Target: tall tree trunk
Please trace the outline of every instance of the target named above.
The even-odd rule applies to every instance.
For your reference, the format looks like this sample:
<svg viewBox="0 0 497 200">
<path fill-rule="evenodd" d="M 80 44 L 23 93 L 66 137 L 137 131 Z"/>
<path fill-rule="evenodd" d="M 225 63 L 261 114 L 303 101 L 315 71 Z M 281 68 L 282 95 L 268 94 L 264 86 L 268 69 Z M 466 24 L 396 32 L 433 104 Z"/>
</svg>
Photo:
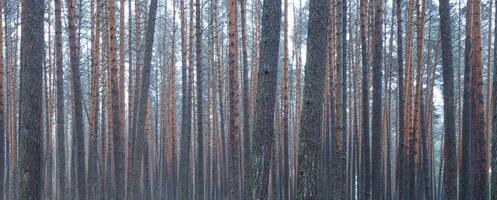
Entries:
<svg viewBox="0 0 497 200">
<path fill-rule="evenodd" d="M 494 66 L 493 76 L 492 89 L 493 87 L 492 94 L 492 104 L 491 104 L 493 112 L 491 118 L 488 119 L 488 123 L 491 123 L 491 135 L 492 149 L 491 156 L 492 154 L 491 163 L 492 169 L 496 169 L 497 167 L 497 110 L 497 55 L 497 50 L 494 50 L 493 54 Z M 492 170 L 491 179 L 491 198 L 497 198 L 497 170 Z M 494 46 L 497 46 L 497 11 L 494 18 L 496 26 L 494 30 Z M 497 5 L 497 2 L 494 3 Z"/>
<path fill-rule="evenodd" d="M 203 88 L 202 53 L 202 37 L 201 4 L 201 0 L 197 0 L 196 5 L 196 54 L 196 66 L 197 70 L 196 74 L 197 92 L 197 127 L 198 133 L 197 140 L 198 153 L 197 151 L 198 160 L 197 171 L 196 192 L 197 198 L 195 199 L 201 200 L 205 198 L 204 191 L 204 147 L 203 114 Z"/>
<path fill-rule="evenodd" d="M 406 191 L 405 182 L 406 182 L 405 167 L 405 126 L 404 115 L 405 111 L 404 106 L 405 101 L 404 88 L 404 81 L 403 58 L 403 49 L 402 44 L 403 40 L 402 29 L 402 4 L 401 0 L 396 0 L 396 18 L 397 32 L 396 36 L 397 44 L 397 52 L 398 84 L 398 115 L 397 119 L 398 125 L 398 137 L 397 152 L 396 159 L 397 157 L 396 170 L 396 186 L 397 190 L 395 191 L 396 195 L 395 198 L 402 200 L 404 200 L 405 195 Z"/>
<path fill-rule="evenodd" d="M 6 129 L 5 124 L 6 118 L 5 120 L 4 103 L 4 87 L 3 83 L 4 79 L 3 60 L 3 30 L 0 26 L 0 200 L 4 200 L 4 195 L 6 192 L 6 188 L 4 182 L 6 168 L 5 161 L 5 137 Z M 2 0 L 0 2 L 0 25 L 3 20 L 2 18 L 4 1 Z"/>
<path fill-rule="evenodd" d="M 346 183 L 346 154 L 347 156 L 346 147 L 346 72 L 347 65 L 346 54 L 346 6 L 347 2 L 343 0 L 338 2 L 336 23 L 336 63 L 335 72 L 330 72 L 331 74 L 335 73 L 334 78 L 335 93 L 333 110 L 334 114 L 334 125 L 332 126 L 334 129 L 333 134 L 336 136 L 332 137 L 334 140 L 334 168 L 333 172 L 334 192 L 334 199 L 346 199 L 346 184 L 340 184 L 342 183 Z"/>
<path fill-rule="evenodd" d="M 444 110 L 444 137 L 443 174 L 443 196 L 447 199 L 456 199 L 457 195 L 457 177 L 456 144 L 455 119 L 454 88 L 454 77 L 452 51 L 450 9 L 448 0 L 441 0 L 439 5 L 440 21 L 440 27 L 442 51 L 443 84 Z"/>
<path fill-rule="evenodd" d="M 372 44 L 372 51 L 373 92 L 372 119 L 372 140 L 372 167 L 372 190 L 372 199 L 383 199 L 383 180 L 384 176 L 382 170 L 383 163 L 382 162 L 383 140 L 381 131 L 382 123 L 381 119 L 382 113 L 381 104 L 382 106 L 382 79 L 383 39 L 382 35 L 383 27 L 383 14 L 382 16 L 383 5 L 382 0 L 375 0 L 375 8 Z"/>
<path fill-rule="evenodd" d="M 361 155 L 360 186 L 361 190 L 359 194 L 360 199 L 367 200 L 371 199 L 371 160 L 370 147 L 369 116 L 369 88 L 368 83 L 369 79 L 368 75 L 369 71 L 368 60 L 368 50 L 366 38 L 366 8 L 367 0 L 360 0 L 360 36 L 361 46 L 362 80 L 362 124 Z"/>
<path fill-rule="evenodd" d="M 125 191 L 125 149 L 124 134 L 122 133 L 121 120 L 121 103 L 119 93 L 119 81 L 117 61 L 116 33 L 115 4 L 115 0 L 107 0 L 108 33 L 109 35 L 108 45 L 109 51 L 108 60 L 110 71 L 111 108 L 112 116 L 112 133 L 114 148 L 113 157 L 114 155 L 114 170 L 116 193 L 116 199 L 124 199 Z"/>
<path fill-rule="evenodd" d="M 414 106 L 414 110 L 413 129 L 412 134 L 413 136 L 409 147 L 413 150 L 410 155 L 410 164 L 412 168 L 410 173 L 415 175 L 410 177 L 411 185 L 410 191 L 416 196 L 411 196 L 411 198 L 417 198 L 417 196 L 423 197 L 419 192 L 421 188 L 418 183 L 412 185 L 414 181 L 419 182 L 422 180 L 420 165 L 419 166 L 421 155 L 420 151 L 421 145 L 421 138 L 424 133 L 422 133 L 422 128 L 421 119 L 423 115 L 421 111 L 422 105 L 422 93 L 423 53 L 423 37 L 425 22 L 424 20 L 425 16 L 425 0 L 421 0 L 421 11 L 420 9 L 419 0 L 416 0 L 415 6 L 417 18 L 416 25 L 416 51 L 417 55 L 416 72 L 416 78 Z"/>
<path fill-rule="evenodd" d="M 283 109 L 282 123 L 283 145 L 283 163 L 281 175 L 282 175 L 282 184 L 283 190 L 282 199 L 289 199 L 289 180 L 290 172 L 289 145 L 290 141 L 289 134 L 289 100 L 289 62 L 288 29 L 289 24 L 288 21 L 288 0 L 284 0 L 284 47 L 283 76 Z"/>
<path fill-rule="evenodd" d="M 176 24 L 175 20 L 172 20 L 172 42 L 171 55 L 169 88 L 171 99 L 171 111 L 170 132 L 170 136 L 168 148 L 167 152 L 168 164 L 168 183 L 167 192 L 168 199 L 176 199 L 176 191 L 177 171 L 176 138 L 177 131 L 176 128 L 176 92 L 175 88 L 176 80 L 175 50 L 176 44 Z M 175 19 L 176 13 L 176 1 L 173 1 L 173 19 Z"/>
<path fill-rule="evenodd" d="M 491 163 L 492 168 L 491 181 L 491 198 L 497 198 L 497 50 L 494 49 L 493 56 L 493 62 L 493 68 L 494 66 L 492 88 L 493 86 L 492 95 L 492 104 L 493 110 L 491 122 L 489 118 L 487 123 L 491 123 L 491 135 L 492 149 L 491 156 L 492 154 Z M 494 18 L 495 22 L 494 37 L 494 47 L 497 46 L 497 11 Z M 497 5 L 497 2 L 494 3 Z"/>
<path fill-rule="evenodd" d="M 76 17 L 74 0 L 66 0 L 67 7 L 68 29 L 70 52 L 70 61 L 73 92 L 73 102 L 74 110 L 72 122 L 74 131 L 73 132 L 74 136 L 72 140 L 76 140 L 74 148 L 76 155 L 75 159 L 76 163 L 76 168 L 77 180 L 78 195 L 79 199 L 83 200 L 87 199 L 86 194 L 86 183 L 85 160 L 84 135 L 83 112 L 83 99 L 81 87 L 80 62 L 80 51 L 76 33 Z"/>
<path fill-rule="evenodd" d="M 489 164 L 488 157 L 489 151 L 487 137 L 485 131 L 485 115 L 483 99 L 482 63 L 481 44 L 481 29 L 480 6 L 480 0 L 471 0 L 472 5 L 470 10 L 471 18 L 472 31 L 471 38 L 471 46 L 469 59 L 469 65 L 471 72 L 471 89 L 472 93 L 471 98 L 471 119 L 472 129 L 471 133 L 474 139 L 471 140 L 472 146 L 471 154 L 472 162 L 472 199 L 488 199 L 489 191 L 488 182 L 488 172 L 489 174 L 488 165 Z"/>
<path fill-rule="evenodd" d="M 131 190 L 132 190 L 129 194 L 128 199 L 139 199 L 140 184 L 139 183 L 140 177 L 139 175 L 142 151 L 141 150 L 145 142 L 144 137 L 147 108 L 148 92 L 150 84 L 150 73 L 151 65 L 152 51 L 154 36 L 156 16 L 157 6 L 157 0 L 151 0 L 148 14 L 147 23 L 145 35 L 145 43 L 144 64 L 141 73 L 142 80 L 140 86 L 140 91 L 142 91 L 139 97 L 139 101 L 137 102 L 136 107 L 138 115 L 136 116 L 137 122 L 136 126 L 134 128 L 135 133 L 133 134 L 134 138 L 131 139 L 133 144 L 131 145 L 132 161 L 130 169 L 131 175 L 128 180 L 131 184 Z"/>
<path fill-rule="evenodd" d="M 472 154 L 471 149 L 472 128 L 471 117 L 472 104 L 471 102 L 472 98 L 471 83 L 471 70 L 469 59 L 470 61 L 471 37 L 473 25 L 467 25 L 465 32 L 464 64 L 464 81 L 463 102 L 461 139 L 460 156 L 459 183 L 458 198 L 461 200 L 470 199 L 471 195 L 471 179 L 470 175 L 471 171 L 471 164 L 470 159 Z M 472 11 L 472 5 L 471 0 L 467 2 L 466 24 L 472 24 L 471 16 L 469 12 Z"/>
<path fill-rule="evenodd" d="M 265 0 L 263 6 L 261 41 L 265 41 L 260 46 L 261 56 L 259 60 L 260 70 L 253 73 L 258 73 L 257 78 L 257 93 L 255 105 L 254 120 L 252 130 L 253 139 L 252 154 L 251 162 L 252 168 L 250 191 L 254 192 L 251 199 L 268 199 L 268 187 L 270 172 L 270 163 L 273 155 L 275 135 L 274 126 L 274 116 L 276 97 L 276 85 L 280 31 L 281 15 L 281 0 L 270 1 Z"/>
<path fill-rule="evenodd" d="M 236 0 L 228 0 L 228 41 L 229 45 L 228 54 L 228 73 L 229 81 L 228 79 L 229 91 L 228 93 L 229 97 L 229 129 L 228 142 L 229 146 L 228 149 L 229 164 L 228 168 L 230 175 L 230 199 L 235 200 L 239 200 L 241 192 L 240 189 L 240 179 L 239 177 L 241 173 L 239 163 L 241 159 L 240 152 L 240 106 L 238 90 L 239 85 L 238 74 L 238 52 L 237 9 Z"/>
<path fill-rule="evenodd" d="M 250 192 L 250 176 L 251 164 L 250 166 L 251 150 L 250 120 L 249 99 L 249 80 L 248 76 L 249 72 L 248 66 L 247 27 L 247 11 L 246 13 L 247 0 L 241 0 L 240 3 L 241 27 L 242 39 L 242 88 L 241 86 L 242 94 L 242 104 L 243 110 L 242 114 L 243 146 L 243 167 L 242 171 L 243 177 L 241 184 L 242 184 L 242 199 L 247 200 L 249 196 Z M 256 71 L 251 73 L 257 73 Z"/>
<path fill-rule="evenodd" d="M 182 118 L 181 127 L 180 164 L 179 177 L 183 177 L 179 179 L 179 185 L 180 189 L 179 194 L 181 200 L 187 200 L 189 195 L 188 188 L 190 183 L 189 174 L 189 165 L 190 157 L 189 159 L 190 151 L 191 134 L 188 130 L 187 126 L 189 126 L 188 115 L 189 115 L 188 108 L 188 97 L 187 93 L 188 89 L 187 80 L 187 67 L 188 69 L 187 60 L 187 50 L 186 29 L 187 23 L 186 25 L 185 6 L 185 0 L 180 0 L 180 5 L 181 35 L 181 50 L 182 78 Z"/>
<path fill-rule="evenodd" d="M 42 81 L 41 77 L 43 73 L 44 43 L 44 33 L 43 29 L 44 23 L 44 1 L 22 0 L 22 7 L 21 42 L 21 70 L 19 108 L 20 106 L 19 119 L 19 139 L 20 143 L 19 150 L 18 192 L 17 197 L 20 199 L 40 199 L 42 190 L 42 159 L 42 145 L 41 147 L 42 135 L 42 117 Z"/>
<path fill-rule="evenodd" d="M 92 41 L 91 52 L 91 63 L 92 67 L 91 74 L 91 100 L 89 122 L 89 132 L 88 163 L 88 198 L 92 200 L 96 200 L 98 197 L 98 176 L 97 172 L 98 168 L 97 160 L 98 160 L 97 146 L 98 122 L 97 113 L 99 112 L 98 108 L 98 95 L 99 81 L 98 76 L 99 70 L 99 48 L 100 42 L 99 21 L 100 11 L 101 13 L 99 2 L 93 0 L 91 7 L 91 17 L 92 15 L 91 24 L 92 25 L 91 32 Z M 96 8 L 96 14 L 95 11 L 95 6 Z"/>
<path fill-rule="evenodd" d="M 307 55 L 307 66 L 305 69 L 305 83 L 304 87 L 301 130 L 299 135 L 300 139 L 298 158 L 299 161 L 297 187 L 297 199 L 322 198 L 319 189 L 320 180 L 318 171 L 321 138 L 320 133 L 322 122 L 322 114 L 324 78 L 324 68 L 326 60 L 326 49 L 327 39 L 326 34 L 328 23 L 328 1 L 324 0 L 311 0 L 309 3 L 309 15 Z"/>
</svg>

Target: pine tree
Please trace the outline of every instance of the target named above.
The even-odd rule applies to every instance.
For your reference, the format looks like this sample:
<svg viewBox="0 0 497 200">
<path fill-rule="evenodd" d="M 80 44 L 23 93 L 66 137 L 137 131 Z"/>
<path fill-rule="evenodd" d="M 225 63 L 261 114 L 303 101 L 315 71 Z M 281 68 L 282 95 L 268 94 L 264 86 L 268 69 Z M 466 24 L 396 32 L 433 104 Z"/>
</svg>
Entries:
<svg viewBox="0 0 497 200">
<path fill-rule="evenodd" d="M 253 141 L 251 162 L 252 168 L 250 191 L 253 192 L 251 199 L 269 199 L 268 193 L 270 170 L 270 162 L 275 159 L 273 155 L 275 139 L 277 136 L 274 129 L 274 117 L 276 98 L 276 88 L 279 45 L 281 17 L 281 0 L 272 1 L 266 0 L 263 5 L 262 29 L 261 40 L 268 41 L 260 45 L 261 56 L 259 60 L 259 71 L 253 73 L 258 73 L 257 95 L 256 99 L 253 125 L 252 129 Z"/>
<path fill-rule="evenodd" d="M 444 106 L 444 140 L 443 171 L 443 190 L 445 198 L 450 199 L 456 199 L 457 195 L 457 182 L 456 147 L 455 116 L 454 93 L 454 77 L 452 51 L 450 9 L 448 0 L 441 0 L 439 5 L 440 21 L 440 27 L 442 51 L 443 82 Z"/>
<path fill-rule="evenodd" d="M 20 62 L 21 66 L 20 75 L 19 121 L 19 169 L 18 174 L 19 178 L 17 194 L 18 199 L 23 199 L 30 200 L 41 199 L 42 187 L 42 140 L 42 120 L 38 120 L 42 118 L 42 85 L 43 79 L 41 79 L 43 73 L 44 47 L 44 1 L 30 0 L 22 0 L 22 16 L 23 22 L 21 25 L 21 56 Z"/>
<path fill-rule="evenodd" d="M 299 136 L 299 146 L 298 159 L 299 163 L 297 175 L 297 199 L 318 199 L 322 197 L 319 191 L 320 178 L 318 166 L 319 166 L 319 161 L 321 137 L 320 133 L 322 121 L 322 114 L 324 78 L 324 69 L 326 58 L 326 47 L 327 39 L 326 34 L 328 22 L 328 1 L 324 0 L 311 0 L 309 3 L 309 11 L 307 55 L 307 65 L 305 69 L 305 78 L 301 126 Z"/>
</svg>

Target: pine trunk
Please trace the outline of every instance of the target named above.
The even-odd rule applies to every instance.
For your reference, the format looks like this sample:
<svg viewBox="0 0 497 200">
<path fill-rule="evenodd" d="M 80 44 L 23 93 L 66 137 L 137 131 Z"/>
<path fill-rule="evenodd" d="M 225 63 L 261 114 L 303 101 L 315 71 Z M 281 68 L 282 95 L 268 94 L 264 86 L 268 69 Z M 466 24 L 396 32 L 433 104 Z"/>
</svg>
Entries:
<svg viewBox="0 0 497 200">
<path fill-rule="evenodd" d="M 328 23 L 328 1 L 322 0 L 310 0 L 309 5 L 310 15 L 309 15 L 307 55 L 307 65 L 305 69 L 305 82 L 303 94 L 303 103 L 301 125 L 299 136 L 300 140 L 298 157 L 299 165 L 297 175 L 297 199 L 318 199 L 324 195 L 319 192 L 320 184 L 320 170 L 315 166 L 319 166 L 320 158 L 319 159 L 320 151 L 321 135 L 322 115 L 324 80 L 324 74 L 326 58 L 326 50 L 327 38 L 326 34 Z"/>
<path fill-rule="evenodd" d="M 19 128 L 19 150 L 18 192 L 17 197 L 20 199 L 32 200 L 41 198 L 42 188 L 42 137 L 42 120 L 42 93 L 43 79 L 40 78 L 43 73 L 44 41 L 44 33 L 43 29 L 44 23 L 44 1 L 22 0 L 22 7 L 21 42 L 21 55 L 20 64 L 21 70 L 19 107 L 20 107 L 19 117 L 20 121 Z"/>
<path fill-rule="evenodd" d="M 253 126 L 253 140 L 251 164 L 253 172 L 251 179 L 250 191 L 254 192 L 251 199 L 268 199 L 268 193 L 270 170 L 270 163 L 273 159 L 274 143 L 276 136 L 274 129 L 274 117 L 276 98 L 276 87 L 279 44 L 281 16 L 281 0 L 274 1 L 264 1 L 263 7 L 261 40 L 265 42 L 260 45 L 259 71 L 253 73 L 258 73 L 257 77 L 258 79 Z"/>
</svg>

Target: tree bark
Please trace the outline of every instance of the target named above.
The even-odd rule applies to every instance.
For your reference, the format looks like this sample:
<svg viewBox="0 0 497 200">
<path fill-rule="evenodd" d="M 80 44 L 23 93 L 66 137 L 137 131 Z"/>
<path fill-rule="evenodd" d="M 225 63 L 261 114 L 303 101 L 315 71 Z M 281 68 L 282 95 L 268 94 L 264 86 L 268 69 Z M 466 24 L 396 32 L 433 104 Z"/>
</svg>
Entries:
<svg viewBox="0 0 497 200">
<path fill-rule="evenodd" d="M 364 200 L 369 200 L 371 197 L 371 164 L 370 143 L 369 120 L 369 88 L 368 83 L 369 79 L 368 75 L 369 71 L 368 60 L 368 50 L 366 38 L 366 8 L 367 0 L 360 0 L 360 34 L 361 46 L 362 80 L 362 125 L 361 154 L 360 187 L 361 189 L 359 197 Z"/>
<path fill-rule="evenodd" d="M 472 145 L 471 155 L 472 161 L 472 199 L 488 199 L 489 192 L 488 181 L 488 163 L 489 165 L 488 154 L 489 154 L 487 137 L 485 131 L 485 115 L 483 99 L 482 63 L 481 42 L 481 29 L 480 6 L 480 0 L 471 0 L 472 6 L 471 5 L 472 10 L 469 10 L 472 16 L 471 27 L 472 25 L 471 44 L 469 65 L 471 72 L 471 86 L 470 88 L 472 92 L 471 99 L 471 119 L 472 129 L 471 133 L 473 137 L 471 141 Z"/>
<path fill-rule="evenodd" d="M 229 99 L 229 124 L 228 128 L 229 132 L 228 139 L 228 150 L 229 164 L 228 169 L 230 173 L 230 199 L 235 200 L 239 200 L 241 192 L 240 189 L 240 181 L 239 177 L 241 172 L 239 164 L 241 159 L 240 154 L 240 106 L 238 90 L 239 85 L 238 74 L 238 52 L 237 9 L 236 0 L 228 0 L 228 43 L 229 47 L 228 52 L 228 72 L 229 80 L 228 78 L 229 92 L 228 91 Z"/>
<path fill-rule="evenodd" d="M 309 15 L 307 55 L 307 66 L 305 69 L 305 79 L 301 125 L 299 151 L 298 156 L 299 164 L 297 176 L 298 176 L 297 185 L 297 199 L 320 199 L 322 196 L 319 191 L 320 178 L 319 177 L 319 161 L 321 137 L 320 133 L 322 122 L 321 118 L 322 114 L 324 78 L 324 69 L 326 58 L 326 49 L 327 39 L 326 34 L 328 23 L 328 1 L 324 0 L 311 0 L 309 3 Z"/>
<path fill-rule="evenodd" d="M 442 51 L 443 86 L 444 110 L 444 137 L 443 174 L 443 194 L 446 199 L 456 199 L 457 195 L 457 176 L 456 143 L 455 121 L 454 86 L 454 77 L 452 51 L 451 28 L 449 0 L 441 0 L 439 5 L 440 21 L 440 27 Z"/>
<path fill-rule="evenodd" d="M 372 199 L 383 199 L 383 180 L 384 176 L 382 172 L 383 162 L 383 156 L 382 152 L 383 150 L 383 140 L 381 131 L 382 123 L 381 119 L 382 113 L 382 79 L 383 39 L 382 35 L 383 25 L 383 18 L 382 14 L 383 6 L 382 0 L 375 0 L 375 8 L 372 44 L 372 51 L 373 92 L 372 119 L 372 141 L 372 175 Z"/>
<path fill-rule="evenodd" d="M 280 31 L 281 15 L 281 0 L 270 1 L 266 0 L 263 5 L 262 26 L 260 51 L 259 68 L 260 70 L 253 73 L 258 73 L 257 78 L 257 93 L 255 105 L 254 122 L 252 127 L 254 139 L 252 149 L 253 151 L 251 161 L 252 169 L 250 191 L 254 192 L 251 199 L 268 199 L 268 193 L 270 170 L 270 162 L 272 161 L 274 141 L 276 136 L 274 129 L 274 116 L 276 97 L 276 85 Z"/>
<path fill-rule="evenodd" d="M 42 185 L 42 159 L 42 145 L 41 147 L 42 135 L 42 118 L 42 85 L 43 79 L 39 78 L 43 75 L 44 41 L 44 16 L 44 0 L 22 0 L 22 7 L 21 42 L 21 54 L 20 65 L 21 63 L 20 80 L 19 117 L 20 121 L 19 128 L 19 150 L 18 192 L 17 197 L 20 199 L 30 200 L 41 199 Z"/>
</svg>

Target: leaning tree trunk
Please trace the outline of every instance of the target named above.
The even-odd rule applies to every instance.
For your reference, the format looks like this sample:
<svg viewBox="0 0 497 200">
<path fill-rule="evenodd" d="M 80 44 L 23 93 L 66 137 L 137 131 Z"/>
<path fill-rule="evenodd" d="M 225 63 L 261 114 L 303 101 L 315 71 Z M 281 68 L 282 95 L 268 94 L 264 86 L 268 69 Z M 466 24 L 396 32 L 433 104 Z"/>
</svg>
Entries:
<svg viewBox="0 0 497 200">
<path fill-rule="evenodd" d="M 129 194 L 128 199 L 140 199 L 140 176 L 139 172 L 140 172 L 142 148 L 145 142 L 144 137 L 147 108 L 147 100 L 149 95 L 148 92 L 150 84 L 150 73 L 151 67 L 152 51 L 154 36 L 156 16 L 157 6 L 157 0 L 151 0 L 148 15 L 146 32 L 145 33 L 145 50 L 143 67 L 141 73 L 142 81 L 141 79 L 140 89 L 141 93 L 135 108 L 137 109 L 137 123 L 134 129 L 135 133 L 133 134 L 134 138 L 132 138 L 132 147 L 131 151 L 132 155 L 132 161 L 130 169 L 131 175 L 128 180 L 131 184 L 131 191 Z"/>
<path fill-rule="evenodd" d="M 258 73 L 257 95 L 255 104 L 254 123 L 252 129 L 254 138 L 252 149 L 253 149 L 251 161 L 252 169 L 250 189 L 254 193 L 250 199 L 268 199 L 268 185 L 270 173 L 270 165 L 274 143 L 275 136 L 274 125 L 274 111 L 275 111 L 277 71 L 280 32 L 281 14 L 281 0 L 276 0 L 272 1 L 264 0 L 263 10 L 261 40 L 266 42 L 261 43 L 260 48 L 261 55 L 259 61 L 260 70 L 253 73 Z"/>
<path fill-rule="evenodd" d="M 42 93 L 43 79 L 41 78 L 43 73 L 44 51 L 44 0 L 22 0 L 22 7 L 21 42 L 20 78 L 19 119 L 19 150 L 18 193 L 17 195 L 18 199 L 32 200 L 41 199 L 42 185 L 42 147 L 41 143 L 42 139 L 42 106 Z"/>
</svg>

